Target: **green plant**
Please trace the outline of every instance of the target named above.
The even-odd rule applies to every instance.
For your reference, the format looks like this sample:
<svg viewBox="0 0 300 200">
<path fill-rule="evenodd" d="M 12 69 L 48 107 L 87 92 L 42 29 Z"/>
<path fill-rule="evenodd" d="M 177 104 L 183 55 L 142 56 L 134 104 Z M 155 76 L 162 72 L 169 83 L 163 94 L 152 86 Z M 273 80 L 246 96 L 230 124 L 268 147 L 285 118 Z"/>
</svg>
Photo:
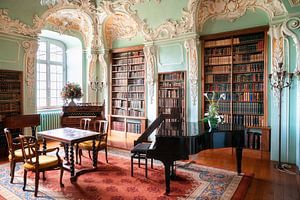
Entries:
<svg viewBox="0 0 300 200">
<path fill-rule="evenodd" d="M 213 90 L 212 95 L 212 96 L 213 97 L 209 98 L 208 93 L 204 93 L 204 95 L 209 102 L 209 107 L 208 112 L 204 114 L 205 118 L 204 116 L 203 121 L 209 123 L 209 126 L 213 128 L 215 128 L 218 123 L 222 123 L 223 121 L 223 116 L 221 115 L 219 115 L 219 102 L 222 98 L 224 100 L 226 99 L 226 95 L 223 93 L 221 94 L 217 100 L 216 99 L 216 94 Z"/>
<path fill-rule="evenodd" d="M 63 88 L 61 93 L 61 97 L 64 99 L 78 99 L 82 97 L 83 95 L 82 89 L 81 88 L 79 84 L 75 83 L 67 83 Z"/>
</svg>

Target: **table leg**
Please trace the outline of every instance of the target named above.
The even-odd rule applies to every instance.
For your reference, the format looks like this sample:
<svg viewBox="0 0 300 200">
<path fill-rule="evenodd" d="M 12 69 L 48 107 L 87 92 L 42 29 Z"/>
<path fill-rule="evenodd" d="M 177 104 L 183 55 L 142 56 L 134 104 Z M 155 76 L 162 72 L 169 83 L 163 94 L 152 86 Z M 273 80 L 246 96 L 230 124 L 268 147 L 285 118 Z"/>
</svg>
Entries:
<svg viewBox="0 0 300 200">
<path fill-rule="evenodd" d="M 43 150 L 45 153 L 46 149 L 47 149 L 46 142 L 46 138 L 43 138 Z M 46 153 L 43 154 L 45 155 Z"/>
<path fill-rule="evenodd" d="M 70 168 L 71 178 L 71 182 L 75 182 L 76 180 L 75 172 L 74 159 L 74 146 L 72 143 L 70 146 Z"/>
<path fill-rule="evenodd" d="M 64 158 L 66 162 L 66 165 L 69 165 L 70 164 L 69 159 L 69 145 L 67 144 L 63 144 L 65 152 L 65 158 Z"/>
<path fill-rule="evenodd" d="M 93 151 L 93 167 L 96 168 L 97 168 L 97 153 L 99 152 L 96 151 L 95 140 L 93 140 L 93 147 L 92 145 Z"/>
</svg>

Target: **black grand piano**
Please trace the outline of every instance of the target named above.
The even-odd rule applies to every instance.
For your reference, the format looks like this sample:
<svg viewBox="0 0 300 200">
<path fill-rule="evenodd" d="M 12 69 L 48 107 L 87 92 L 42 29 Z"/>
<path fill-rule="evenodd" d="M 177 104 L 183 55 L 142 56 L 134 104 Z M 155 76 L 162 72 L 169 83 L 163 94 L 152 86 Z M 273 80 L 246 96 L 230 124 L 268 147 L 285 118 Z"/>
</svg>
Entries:
<svg viewBox="0 0 300 200">
<path fill-rule="evenodd" d="M 228 124 L 222 124 L 213 130 L 209 130 L 202 122 L 183 122 L 179 119 L 177 119 L 168 114 L 161 114 L 145 131 L 135 142 L 135 147 L 148 141 L 149 136 L 156 131 L 155 138 L 151 145 L 146 152 L 148 158 L 153 158 L 159 160 L 163 163 L 165 170 L 166 194 L 170 193 L 170 179 L 175 176 L 174 171 L 174 161 L 181 160 L 187 160 L 191 154 L 195 154 L 203 150 L 208 149 L 230 147 L 236 147 L 237 173 L 240 174 L 241 170 L 242 152 L 244 145 L 244 127 L 240 125 Z"/>
</svg>

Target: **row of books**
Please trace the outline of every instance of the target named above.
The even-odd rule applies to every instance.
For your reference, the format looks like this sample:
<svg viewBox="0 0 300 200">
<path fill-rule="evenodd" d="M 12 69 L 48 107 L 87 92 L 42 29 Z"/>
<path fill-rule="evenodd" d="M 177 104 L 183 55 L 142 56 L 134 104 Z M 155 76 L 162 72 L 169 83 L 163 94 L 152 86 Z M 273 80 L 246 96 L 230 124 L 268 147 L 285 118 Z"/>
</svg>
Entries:
<svg viewBox="0 0 300 200">
<path fill-rule="evenodd" d="M 217 74 L 219 75 L 207 75 L 206 78 L 205 82 L 207 83 L 222 82 L 228 82 L 230 80 L 230 76 L 228 75 L 223 75 Z"/>
<path fill-rule="evenodd" d="M 133 101 L 129 101 L 128 104 L 130 108 L 143 109 L 144 109 L 144 101 L 141 101 L 137 100 L 139 101 L 135 100 L 131 100 Z"/>
<path fill-rule="evenodd" d="M 1 73 L 0 76 L 0 80 L 4 80 L 17 81 L 19 80 L 19 75 L 18 74 L 8 73 Z"/>
<path fill-rule="evenodd" d="M 118 109 L 114 108 L 112 110 L 112 114 L 115 115 L 119 115 L 126 116 L 127 114 L 127 110 L 122 109 Z"/>
<path fill-rule="evenodd" d="M 226 64 L 230 64 L 232 59 L 231 60 L 231 56 L 224 56 L 220 57 L 206 57 L 205 60 L 205 65 L 213 65 Z"/>
<path fill-rule="evenodd" d="M 160 75 L 159 78 L 160 81 L 165 81 L 180 80 L 184 80 L 184 74 L 180 72 L 179 73 L 163 74 Z"/>
<path fill-rule="evenodd" d="M 258 62 L 260 63 L 243 64 L 234 65 L 233 72 L 247 72 L 245 73 L 250 72 L 263 72 L 264 68 L 264 63 L 262 62 Z"/>
<path fill-rule="evenodd" d="M 233 61 L 234 63 L 245 62 L 252 62 L 263 61 L 264 59 L 264 55 L 263 53 L 259 53 L 257 54 L 237 54 L 233 56 Z"/>
<path fill-rule="evenodd" d="M 234 83 L 232 89 L 233 87 L 233 91 L 262 91 L 264 88 L 264 84 L 262 83 Z"/>
<path fill-rule="evenodd" d="M 182 103 L 183 99 L 159 99 L 158 104 L 159 107 L 181 107 L 182 105 Z"/>
<path fill-rule="evenodd" d="M 264 39 L 264 33 L 257 33 L 255 34 L 251 34 L 240 36 L 236 38 L 233 38 L 233 44 L 239 44 L 244 42 L 248 42 L 261 40 Z"/>
<path fill-rule="evenodd" d="M 183 91 L 181 90 L 159 90 L 159 92 L 158 96 L 162 98 L 182 98 L 183 96 Z"/>
<path fill-rule="evenodd" d="M 127 83 L 127 79 L 112 79 L 112 84 L 113 86 L 120 85 L 126 85 Z"/>
<path fill-rule="evenodd" d="M 118 93 L 114 92 L 112 94 L 112 98 L 120 98 L 124 99 L 128 98 L 133 99 L 144 99 L 144 93 L 128 93 L 125 91 L 123 92 Z"/>
<path fill-rule="evenodd" d="M 129 72 L 129 78 L 139 78 L 144 76 L 144 72 L 142 71 L 137 71 L 135 72 Z"/>
<path fill-rule="evenodd" d="M 161 82 L 160 85 L 160 87 L 178 87 L 182 88 L 184 84 L 183 82 Z"/>
<path fill-rule="evenodd" d="M 229 39 L 224 39 L 216 40 L 206 41 L 204 45 L 204 47 L 208 48 L 209 47 L 220 46 L 227 45 L 231 45 L 231 40 L 232 42 L 231 38 L 227 38 Z"/>
<path fill-rule="evenodd" d="M 233 103 L 233 112 L 239 114 L 239 113 L 248 114 L 263 114 L 264 110 L 263 103 L 257 103 L 253 102 L 249 103 L 241 102 L 237 102 L 239 103 Z"/>
<path fill-rule="evenodd" d="M 142 64 L 140 65 L 132 65 L 128 66 L 128 70 L 131 71 L 140 70 L 144 70 L 145 66 Z"/>
<path fill-rule="evenodd" d="M 127 78 L 127 73 L 116 72 L 118 73 L 113 73 L 112 76 L 112 78 Z"/>
<path fill-rule="evenodd" d="M 230 91 L 231 87 L 230 88 L 230 84 L 205 84 L 205 91 L 216 91 L 214 92 L 222 91 L 220 92 L 225 91 Z"/>
<path fill-rule="evenodd" d="M 126 92 L 127 91 L 127 87 L 125 86 L 113 86 L 112 89 L 113 92 Z"/>
<path fill-rule="evenodd" d="M 19 103 L 15 102 L 17 103 L 6 103 L 0 104 L 0 110 L 5 111 L 6 111 L 6 110 L 11 112 L 16 111 L 20 109 L 20 107 Z"/>
<path fill-rule="evenodd" d="M 263 51 L 264 49 L 264 42 L 262 41 L 257 42 L 259 43 L 254 44 L 250 44 L 242 46 L 236 46 L 233 48 L 233 52 L 234 54 L 237 53 L 254 53 L 258 51 Z"/>
<path fill-rule="evenodd" d="M 252 81 L 255 82 L 259 81 L 263 81 L 264 79 L 263 73 L 253 73 L 251 74 L 242 74 L 234 75 L 233 77 L 233 81 L 236 82 L 248 82 Z"/>
<path fill-rule="evenodd" d="M 128 58 L 113 60 L 113 65 L 117 65 L 115 66 L 119 65 L 132 64 L 139 64 L 144 62 L 144 57 L 134 57 L 132 58 Z"/>
<path fill-rule="evenodd" d="M 12 100 L 12 99 L 16 101 L 20 100 L 21 98 L 20 99 L 20 94 L 12 93 L 8 93 L 4 95 L 1 95 L 0 98 L 0 102 L 2 100 L 6 101 L 4 100 Z"/>
<path fill-rule="evenodd" d="M 113 72 L 120 71 L 126 71 L 127 70 L 127 66 L 125 65 L 123 66 L 112 66 L 112 70 Z"/>
<path fill-rule="evenodd" d="M 245 92 L 243 93 L 233 93 L 233 100 L 236 101 L 251 101 L 249 102 L 256 101 L 263 101 L 264 97 L 264 94 L 261 92 Z"/>
<path fill-rule="evenodd" d="M 141 133 L 141 125 L 138 123 L 127 123 L 127 131 L 133 133 Z"/>
<path fill-rule="evenodd" d="M 141 51 L 134 51 L 128 52 L 128 55 L 131 56 L 144 56 L 144 54 L 143 50 L 139 50 Z"/>
<path fill-rule="evenodd" d="M 144 111 L 141 111 L 133 110 L 132 109 L 128 111 L 128 116 L 141 117 L 145 116 L 144 115 Z"/>
<path fill-rule="evenodd" d="M 20 82 L 9 82 L 4 81 L 0 82 L 0 92 L 6 92 L 12 90 L 20 90 Z"/>
<path fill-rule="evenodd" d="M 231 72 L 231 68 L 230 65 L 221 65 L 219 66 L 206 66 L 205 68 L 205 72 L 208 73 L 229 73 Z"/>
<path fill-rule="evenodd" d="M 126 107 L 127 105 L 126 106 L 126 101 L 124 100 L 112 100 L 112 106 L 115 107 Z"/>
<path fill-rule="evenodd" d="M 159 107 L 159 113 L 168 114 L 170 114 L 174 112 L 174 108 L 166 107 Z M 180 107 L 178 111 L 182 111 L 180 109 Z"/>
<path fill-rule="evenodd" d="M 264 118 L 263 116 L 247 115 L 233 115 L 233 119 L 232 123 L 237 124 L 241 124 L 245 126 L 257 126 L 262 127 L 260 126 L 265 126 L 264 122 Z"/>
<path fill-rule="evenodd" d="M 118 58 L 116 59 L 126 57 L 128 56 L 128 53 L 127 52 L 123 52 L 121 53 L 115 53 L 113 54 L 113 58 Z"/>
<path fill-rule="evenodd" d="M 144 79 L 132 79 L 128 80 L 128 85 L 140 84 L 144 84 Z"/>
<path fill-rule="evenodd" d="M 112 121 L 112 124 L 111 129 L 119 131 L 125 131 L 125 123 L 124 122 L 116 121 Z"/>
<path fill-rule="evenodd" d="M 129 86 L 128 87 L 128 91 L 131 92 L 144 92 L 144 86 L 139 86 L 131 85 Z"/>
<path fill-rule="evenodd" d="M 222 48 L 215 48 L 205 49 L 205 56 L 215 56 L 230 55 L 231 53 L 231 48 L 229 47 L 224 47 Z"/>
<path fill-rule="evenodd" d="M 219 102 L 219 112 L 222 113 L 229 113 L 231 109 L 231 103 L 229 102 Z M 207 112 L 209 108 L 209 104 L 205 104 L 205 108 L 206 112 Z"/>
</svg>

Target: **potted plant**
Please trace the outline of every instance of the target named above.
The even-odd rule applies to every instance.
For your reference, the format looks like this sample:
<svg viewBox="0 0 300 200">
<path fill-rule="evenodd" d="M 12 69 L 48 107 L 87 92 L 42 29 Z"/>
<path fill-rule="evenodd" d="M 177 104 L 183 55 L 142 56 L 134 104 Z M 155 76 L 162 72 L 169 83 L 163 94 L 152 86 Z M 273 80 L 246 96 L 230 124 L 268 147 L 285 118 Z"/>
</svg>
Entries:
<svg viewBox="0 0 300 200">
<path fill-rule="evenodd" d="M 75 83 L 67 83 L 63 88 L 61 94 L 61 96 L 64 100 L 71 99 L 70 103 L 67 105 L 72 106 L 76 106 L 76 102 L 75 104 L 74 99 L 81 99 L 79 98 L 83 97 L 83 93 L 81 88 L 79 84 Z"/>
</svg>

